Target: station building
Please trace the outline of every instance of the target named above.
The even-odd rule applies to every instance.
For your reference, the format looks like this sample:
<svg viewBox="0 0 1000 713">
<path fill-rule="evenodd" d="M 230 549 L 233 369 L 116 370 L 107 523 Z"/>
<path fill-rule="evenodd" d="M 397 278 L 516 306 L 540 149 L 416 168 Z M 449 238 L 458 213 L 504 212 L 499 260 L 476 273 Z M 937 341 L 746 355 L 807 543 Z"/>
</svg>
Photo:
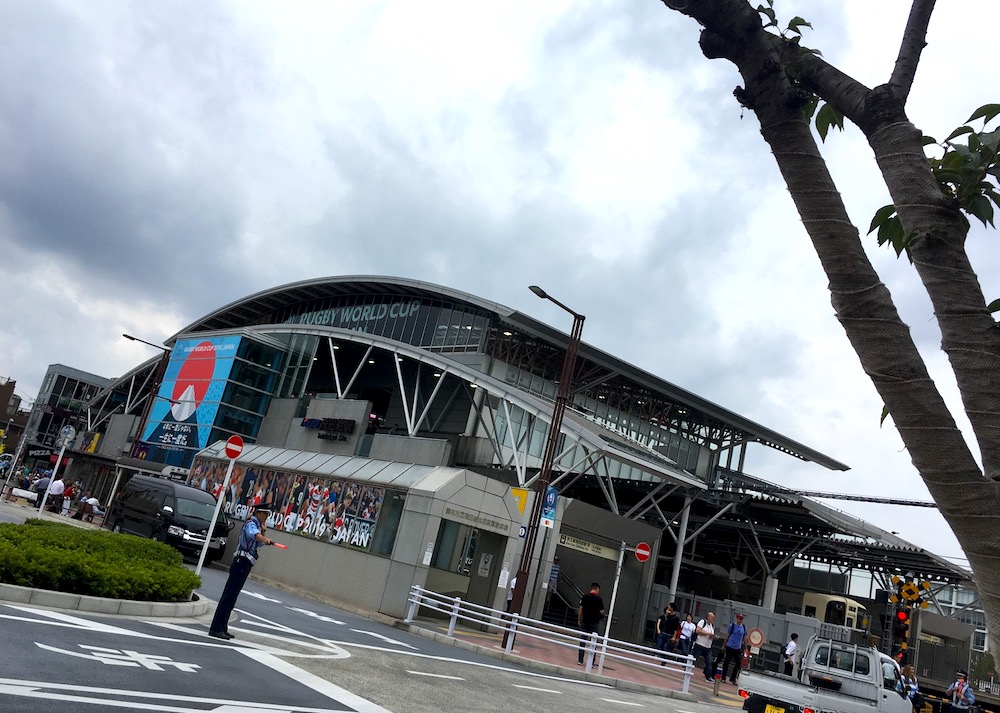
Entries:
<svg viewBox="0 0 1000 713">
<path fill-rule="evenodd" d="M 569 336 L 519 311 L 467 293 L 406 278 L 349 276 L 308 280 L 265 290 L 214 310 L 166 341 L 167 349 L 101 390 L 85 410 L 88 427 L 106 433 L 93 457 L 112 459 L 119 477 L 106 496 L 112 498 L 122 479 L 139 472 L 167 473 L 219 494 L 228 464 L 222 449 L 227 438 L 238 434 L 248 444 L 234 465 L 225 508 L 238 519 L 256 502 L 276 508 L 269 526 L 290 550 L 263 557 L 255 573 L 328 597 L 400 616 L 413 584 L 502 609 L 510 575 L 516 573 Z M 748 448 L 774 448 L 819 474 L 848 466 L 583 342 L 579 349 L 550 485 L 556 502 L 534 550 L 525 611 L 538 617 L 547 601 L 560 600 L 571 609 L 592 580 L 600 581 L 608 594 L 622 562 L 611 635 L 637 641 L 646 633 L 654 590 L 754 601 L 780 611 L 794 588 L 793 563 L 812 562 L 868 571 L 875 586 L 885 586 L 898 571 L 945 583 L 966 580 L 968 573 L 898 537 L 744 471 Z M 647 542 L 653 555 L 645 564 L 622 553 Z M 549 587 L 550 567 L 558 555 L 561 573 L 553 592 Z"/>
</svg>

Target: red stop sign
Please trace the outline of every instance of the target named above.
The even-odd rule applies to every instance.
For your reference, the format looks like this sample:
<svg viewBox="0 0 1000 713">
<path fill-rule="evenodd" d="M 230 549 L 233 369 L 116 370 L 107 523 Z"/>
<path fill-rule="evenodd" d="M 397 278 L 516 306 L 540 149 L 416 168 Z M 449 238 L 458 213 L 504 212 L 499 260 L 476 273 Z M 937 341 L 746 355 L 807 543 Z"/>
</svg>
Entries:
<svg viewBox="0 0 1000 713">
<path fill-rule="evenodd" d="M 231 459 L 237 459 L 242 452 L 244 447 L 244 443 L 241 437 L 233 434 L 226 442 L 225 451 L 226 456 Z"/>
<path fill-rule="evenodd" d="M 650 545 L 644 542 L 639 542 L 635 548 L 635 556 L 638 561 L 643 562 L 647 561 L 651 555 L 651 550 Z"/>
</svg>

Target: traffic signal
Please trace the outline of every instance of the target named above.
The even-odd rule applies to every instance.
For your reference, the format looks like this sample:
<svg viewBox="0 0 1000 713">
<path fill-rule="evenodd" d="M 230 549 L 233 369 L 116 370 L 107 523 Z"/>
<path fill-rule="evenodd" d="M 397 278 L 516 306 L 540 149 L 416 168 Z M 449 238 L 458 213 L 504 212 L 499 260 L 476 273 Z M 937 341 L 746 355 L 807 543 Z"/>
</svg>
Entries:
<svg viewBox="0 0 1000 713">
<path fill-rule="evenodd" d="M 905 651 L 907 647 L 907 643 L 909 636 L 910 616 L 911 614 L 910 607 L 905 605 L 896 605 L 893 620 L 893 639 L 898 650 Z"/>
</svg>

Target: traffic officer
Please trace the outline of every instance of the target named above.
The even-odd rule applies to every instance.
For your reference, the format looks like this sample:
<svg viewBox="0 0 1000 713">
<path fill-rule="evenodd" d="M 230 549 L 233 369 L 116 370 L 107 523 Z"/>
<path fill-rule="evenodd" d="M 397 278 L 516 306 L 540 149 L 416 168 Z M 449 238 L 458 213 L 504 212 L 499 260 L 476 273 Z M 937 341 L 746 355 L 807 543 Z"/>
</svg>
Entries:
<svg viewBox="0 0 1000 713">
<path fill-rule="evenodd" d="M 229 575 L 222 594 L 218 602 L 217 607 L 209 632 L 210 636 L 222 639 L 232 639 L 233 635 L 228 632 L 228 622 L 239 595 L 258 557 L 258 548 L 259 544 L 272 545 L 272 541 L 265 536 L 267 519 L 270 514 L 269 506 L 257 505 L 252 515 L 242 527 L 239 543 L 229 570 Z"/>
</svg>

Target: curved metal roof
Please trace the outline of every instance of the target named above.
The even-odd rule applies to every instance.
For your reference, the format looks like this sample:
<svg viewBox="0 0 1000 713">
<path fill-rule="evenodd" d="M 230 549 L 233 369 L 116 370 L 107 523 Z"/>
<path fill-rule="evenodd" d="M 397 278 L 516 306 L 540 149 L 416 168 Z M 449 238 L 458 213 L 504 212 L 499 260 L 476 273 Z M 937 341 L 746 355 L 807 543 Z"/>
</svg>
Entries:
<svg viewBox="0 0 1000 713">
<path fill-rule="evenodd" d="M 227 304 L 192 323 L 168 339 L 167 344 L 188 333 L 256 326 L 274 311 L 297 304 L 329 297 L 341 297 L 347 295 L 382 294 L 389 292 L 403 296 L 444 299 L 464 303 L 506 318 L 515 312 L 508 307 L 460 291 L 426 282 L 404 278 L 379 276 L 333 276 L 291 283 L 261 291 Z"/>
<path fill-rule="evenodd" d="M 446 354 L 433 352 L 408 344 L 377 335 L 334 327 L 279 324 L 255 326 L 253 332 L 261 334 L 286 333 L 293 330 L 298 334 L 308 334 L 364 344 L 435 367 L 508 402 L 515 405 L 546 424 L 551 420 L 552 407 L 550 403 L 468 365 L 452 359 Z M 632 453 L 626 452 L 621 435 L 569 410 L 562 423 L 562 432 L 594 452 L 604 453 L 613 459 L 633 465 L 660 479 L 700 490 L 706 487 L 700 479 L 678 467 L 673 461 L 656 451 L 636 444 L 632 446 Z"/>
<path fill-rule="evenodd" d="M 457 290 L 427 282 L 405 278 L 384 276 L 333 276 L 296 282 L 268 289 L 234 301 L 195 321 L 167 340 L 168 345 L 187 333 L 245 328 L 259 328 L 277 310 L 320 299 L 357 295 L 393 294 L 418 298 L 448 300 L 467 305 L 492 313 L 501 321 L 559 350 L 566 350 L 568 335 L 527 315 L 500 304 Z M 832 470 L 847 471 L 849 466 L 803 444 L 705 399 L 588 344 L 582 343 L 577 356 L 622 377 L 739 431 L 749 439 L 803 460 L 814 462 Z"/>
</svg>

